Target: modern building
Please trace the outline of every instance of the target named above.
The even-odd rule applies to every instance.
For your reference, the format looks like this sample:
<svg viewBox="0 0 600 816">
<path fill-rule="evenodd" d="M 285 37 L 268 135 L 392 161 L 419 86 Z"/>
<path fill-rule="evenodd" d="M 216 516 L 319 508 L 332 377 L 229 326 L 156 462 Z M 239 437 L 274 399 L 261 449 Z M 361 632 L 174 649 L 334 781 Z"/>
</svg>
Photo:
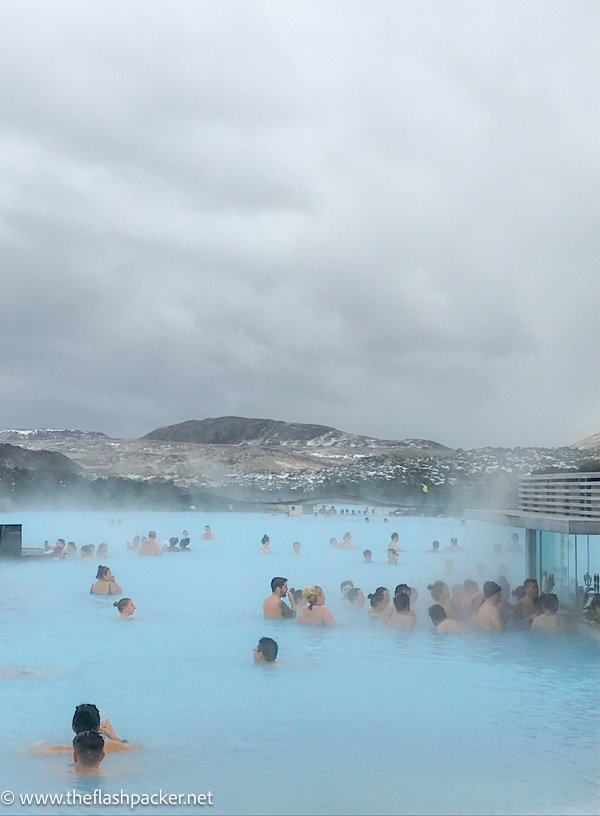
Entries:
<svg viewBox="0 0 600 816">
<path fill-rule="evenodd" d="M 594 591 L 594 575 L 600 575 L 600 472 L 564 472 L 522 477 L 519 482 L 518 508 L 492 511 L 469 510 L 464 512 L 468 518 L 526 529 L 527 574 L 538 579 L 541 591 L 556 593 L 562 605 L 581 609 L 586 592 Z"/>
</svg>

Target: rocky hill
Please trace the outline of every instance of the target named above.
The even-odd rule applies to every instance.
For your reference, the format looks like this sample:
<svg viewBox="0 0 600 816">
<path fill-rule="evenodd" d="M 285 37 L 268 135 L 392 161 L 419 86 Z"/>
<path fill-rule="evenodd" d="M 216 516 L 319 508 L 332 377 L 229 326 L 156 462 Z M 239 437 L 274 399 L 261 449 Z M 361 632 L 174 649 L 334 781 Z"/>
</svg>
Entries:
<svg viewBox="0 0 600 816">
<path fill-rule="evenodd" d="M 142 437 L 150 440 L 199 444 L 272 446 L 287 445 L 307 445 L 313 447 L 406 447 L 436 450 L 450 450 L 441 444 L 428 440 L 409 439 L 400 441 L 384 440 L 343 432 L 332 427 L 312 424 L 292 423 L 268 419 L 227 416 L 200 420 L 191 420 L 157 429 Z"/>
<path fill-rule="evenodd" d="M 40 441 L 61 440 L 66 439 L 71 440 L 81 438 L 87 439 L 98 438 L 107 438 L 104 433 L 93 431 L 85 431 L 73 429 L 14 429 L 10 430 L 0 430 L 0 438 L 7 441 L 25 442 L 30 441 Z"/>
<path fill-rule="evenodd" d="M 587 451 L 590 453 L 600 455 L 600 432 L 587 437 L 574 444 L 573 447 Z"/>
</svg>

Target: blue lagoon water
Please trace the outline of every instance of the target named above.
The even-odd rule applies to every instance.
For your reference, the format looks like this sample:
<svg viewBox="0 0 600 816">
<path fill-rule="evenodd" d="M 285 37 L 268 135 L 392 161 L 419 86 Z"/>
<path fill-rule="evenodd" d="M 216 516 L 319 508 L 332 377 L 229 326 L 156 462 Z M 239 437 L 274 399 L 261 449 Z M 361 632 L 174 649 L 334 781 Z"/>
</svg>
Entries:
<svg viewBox="0 0 600 816">
<path fill-rule="evenodd" d="M 443 576 L 445 558 L 453 558 L 457 584 L 465 577 L 497 578 L 502 563 L 513 587 L 525 578 L 525 556 L 494 553 L 494 542 L 505 544 L 511 531 L 449 519 L 364 520 L 360 517 L 283 517 L 231 514 L 122 514 L 118 527 L 107 514 L 4 514 L 2 523 L 23 522 L 25 545 L 37 546 L 60 537 L 83 543 L 109 542 L 108 564 L 137 607 L 135 621 L 121 622 L 110 600 L 89 596 L 98 561 L 1 562 L 2 666 L 39 669 L 35 676 L 2 677 L 2 788 L 18 793 L 85 791 L 144 793 L 213 793 L 213 807 L 137 807 L 136 813 L 305 814 L 592 814 L 600 811 L 597 763 L 599 643 L 582 636 L 548 638 L 513 632 L 498 635 L 436 636 L 426 613 L 429 581 Z M 38 739 L 64 744 L 72 739 L 70 720 L 79 702 L 95 702 L 125 739 L 145 745 L 142 752 L 106 755 L 100 778 L 75 777 L 69 755 L 37 756 L 27 750 Z M 261 605 L 274 575 L 288 577 L 291 587 L 320 583 L 340 627 L 329 630 L 262 620 Z M 416 631 L 408 633 L 388 629 L 341 601 L 339 584 L 349 578 L 365 592 L 406 581 L 419 590 Z M 125 541 L 155 528 L 161 541 L 186 528 L 192 533 L 192 552 L 143 559 L 126 550 Z M 279 666 L 254 666 L 251 649 L 262 635 L 273 636 L 280 644 Z M 41 813 L 131 813 L 125 805 L 93 809 L 59 806 L 41 807 Z M 384 563 L 391 531 L 398 530 L 404 550 L 398 567 Z M 467 551 L 436 556 L 424 552 L 436 537 L 444 548 L 455 534 Z M 329 549 L 329 537 L 340 537 L 349 529 L 359 548 L 349 552 Z M 269 533 L 274 554 L 261 556 L 257 551 L 262 534 Z M 205 523 L 211 523 L 219 541 L 199 541 Z M 6 814 L 40 813 L 40 807 L 4 807 Z M 377 564 L 363 565 L 361 552 L 371 547 Z M 303 556 L 295 557 L 290 548 L 295 539 L 302 543 Z"/>
</svg>

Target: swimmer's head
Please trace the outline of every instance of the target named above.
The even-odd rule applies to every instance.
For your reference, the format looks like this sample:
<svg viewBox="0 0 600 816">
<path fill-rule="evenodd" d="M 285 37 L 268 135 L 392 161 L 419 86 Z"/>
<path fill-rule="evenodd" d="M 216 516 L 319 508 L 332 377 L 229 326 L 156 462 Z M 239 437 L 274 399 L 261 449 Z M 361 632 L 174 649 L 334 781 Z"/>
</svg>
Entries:
<svg viewBox="0 0 600 816">
<path fill-rule="evenodd" d="M 432 550 L 439 550 L 440 544 L 441 543 L 437 540 L 434 540 L 432 543 Z"/>
<path fill-rule="evenodd" d="M 313 586 L 309 586 L 304 588 L 302 594 L 303 597 L 306 601 L 309 607 L 310 608 L 318 602 L 320 595 L 320 587 L 315 585 Z"/>
<path fill-rule="evenodd" d="M 483 593 L 486 599 L 492 599 L 496 597 L 500 600 L 501 591 L 501 587 L 497 583 L 493 581 L 486 581 L 483 585 Z"/>
<path fill-rule="evenodd" d="M 374 593 L 369 593 L 367 597 L 370 603 L 371 608 L 375 610 L 381 607 L 386 607 L 386 601 L 383 595 L 377 591 Z"/>
<path fill-rule="evenodd" d="M 180 540 L 176 537 L 170 537 L 169 540 L 169 546 L 172 550 L 173 549 L 175 548 L 179 541 Z"/>
<path fill-rule="evenodd" d="M 397 532 L 393 532 L 391 535 L 391 540 L 396 543 L 399 541 L 399 535 Z"/>
<path fill-rule="evenodd" d="M 100 714 L 97 705 L 86 703 L 77 706 L 72 719 L 72 728 L 75 734 L 86 731 L 97 731 L 100 725 Z"/>
<path fill-rule="evenodd" d="M 429 614 L 433 624 L 437 626 L 440 623 L 447 619 L 447 615 L 442 605 L 436 604 L 429 607 Z"/>
<path fill-rule="evenodd" d="M 270 543 L 270 539 L 268 535 L 264 534 L 261 540 L 261 542 L 263 546 L 266 544 Z"/>
<path fill-rule="evenodd" d="M 67 552 L 71 554 L 77 551 L 77 547 L 75 543 L 76 542 L 71 541 L 70 540 L 67 544 Z"/>
<path fill-rule="evenodd" d="M 535 598 L 539 593 L 538 583 L 537 579 L 533 578 L 527 578 L 523 584 L 526 594 L 530 597 Z"/>
<path fill-rule="evenodd" d="M 148 534 L 148 538 L 151 539 L 156 539 L 156 531 L 152 530 L 150 530 Z"/>
<path fill-rule="evenodd" d="M 274 577 L 271 582 L 271 589 L 274 594 L 277 590 L 282 598 L 287 594 L 287 579 L 282 577 Z"/>
<path fill-rule="evenodd" d="M 395 596 L 399 595 L 398 594 L 402 593 L 406 594 L 410 596 L 411 590 L 411 589 L 406 583 L 402 583 L 402 584 L 397 585 L 395 589 Z"/>
<path fill-rule="evenodd" d="M 96 579 L 100 580 L 109 576 L 111 571 L 109 566 L 99 565 L 97 572 Z"/>
<path fill-rule="evenodd" d="M 450 594 L 448 586 L 445 582 L 438 580 L 433 583 L 428 585 L 427 588 L 430 592 L 433 599 L 439 603 L 444 603 L 450 599 Z"/>
<path fill-rule="evenodd" d="M 108 551 L 108 544 L 105 542 L 103 542 L 98 545 L 97 549 L 96 554 L 99 557 L 106 555 Z"/>
<path fill-rule="evenodd" d="M 465 592 L 472 593 L 478 592 L 479 588 L 477 582 L 471 579 L 465 579 L 463 583 L 463 588 Z"/>
<path fill-rule="evenodd" d="M 390 599 L 390 594 L 387 588 L 382 586 L 376 588 L 376 594 L 380 594 L 383 598 L 386 604 L 389 603 Z"/>
<path fill-rule="evenodd" d="M 557 612 L 559 607 L 559 601 L 557 595 L 553 593 L 549 593 L 542 596 L 542 600 L 544 609 L 551 612 Z"/>
<path fill-rule="evenodd" d="M 353 605 L 362 607 L 365 602 L 365 597 L 360 588 L 352 588 L 346 595 L 347 600 Z"/>
<path fill-rule="evenodd" d="M 73 740 L 73 758 L 76 772 L 81 773 L 90 773 L 97 769 L 104 758 L 104 740 L 97 730 L 86 730 L 77 734 Z"/>
<path fill-rule="evenodd" d="M 513 597 L 518 601 L 525 597 L 526 593 L 524 588 L 522 585 L 517 587 L 512 591 L 512 597 Z"/>
<path fill-rule="evenodd" d="M 292 548 L 294 553 L 299 553 L 300 551 L 300 546 L 301 548 L 300 542 L 293 542 Z"/>
<path fill-rule="evenodd" d="M 399 594 L 395 595 L 394 600 L 394 604 L 395 608 L 398 613 L 406 613 L 410 611 L 410 596 L 404 592 L 400 592 Z"/>
<path fill-rule="evenodd" d="M 341 583 L 340 587 L 341 593 L 343 596 L 347 596 L 348 592 L 355 586 L 351 580 L 346 580 Z"/>
<path fill-rule="evenodd" d="M 132 616 L 136 608 L 131 598 L 121 598 L 118 602 L 114 602 L 113 606 L 117 608 L 118 612 L 123 615 L 130 617 Z"/>
<path fill-rule="evenodd" d="M 372 551 L 369 549 L 367 549 L 363 551 L 363 556 L 366 561 L 371 561 L 372 559 Z"/>
<path fill-rule="evenodd" d="M 254 662 L 261 662 L 272 663 L 276 660 L 278 652 L 278 645 L 276 641 L 269 637 L 262 637 L 254 649 Z"/>
</svg>

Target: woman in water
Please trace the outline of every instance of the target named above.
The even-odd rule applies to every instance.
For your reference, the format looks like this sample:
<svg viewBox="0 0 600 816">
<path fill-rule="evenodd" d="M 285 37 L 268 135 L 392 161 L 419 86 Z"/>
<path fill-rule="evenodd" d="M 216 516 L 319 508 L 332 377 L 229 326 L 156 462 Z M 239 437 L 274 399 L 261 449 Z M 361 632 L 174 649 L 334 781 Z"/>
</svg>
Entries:
<svg viewBox="0 0 600 816">
<path fill-rule="evenodd" d="M 331 627 L 335 627 L 336 623 L 331 612 L 324 606 L 325 602 L 325 597 L 323 589 L 319 586 L 311 586 L 305 588 L 302 593 L 308 605 L 300 611 L 297 618 L 298 623 L 308 625 L 318 625 Z"/>
<path fill-rule="evenodd" d="M 448 585 L 444 582 L 439 580 L 427 586 L 427 588 L 431 592 L 432 601 L 431 606 L 438 604 L 442 606 L 448 617 L 451 617 L 451 597 Z"/>
<path fill-rule="evenodd" d="M 385 615 L 386 610 L 389 604 L 389 592 L 387 598 L 378 590 L 374 593 L 370 593 L 367 597 L 370 603 L 369 615 L 381 617 Z"/>
<path fill-rule="evenodd" d="M 269 536 L 265 534 L 261 540 L 261 547 L 259 547 L 258 552 L 265 553 L 272 553 L 270 546 L 270 540 Z"/>
<path fill-rule="evenodd" d="M 117 608 L 121 619 L 130 619 L 132 618 L 136 608 L 134 603 L 131 598 L 121 598 L 118 602 L 114 602 L 113 606 Z"/>
<path fill-rule="evenodd" d="M 403 591 L 401 591 L 394 596 L 394 613 L 387 619 L 386 624 L 389 626 L 405 630 L 411 630 L 415 627 L 416 619 L 415 614 L 410 608 L 410 595 Z"/>
<path fill-rule="evenodd" d="M 96 582 L 91 586 L 90 593 L 94 595 L 122 595 L 122 590 L 108 566 L 99 565 L 96 578 L 97 578 Z"/>
<path fill-rule="evenodd" d="M 350 532 L 345 532 L 343 536 L 342 540 L 339 544 L 339 549 L 355 549 L 356 546 L 352 539 Z"/>
</svg>

